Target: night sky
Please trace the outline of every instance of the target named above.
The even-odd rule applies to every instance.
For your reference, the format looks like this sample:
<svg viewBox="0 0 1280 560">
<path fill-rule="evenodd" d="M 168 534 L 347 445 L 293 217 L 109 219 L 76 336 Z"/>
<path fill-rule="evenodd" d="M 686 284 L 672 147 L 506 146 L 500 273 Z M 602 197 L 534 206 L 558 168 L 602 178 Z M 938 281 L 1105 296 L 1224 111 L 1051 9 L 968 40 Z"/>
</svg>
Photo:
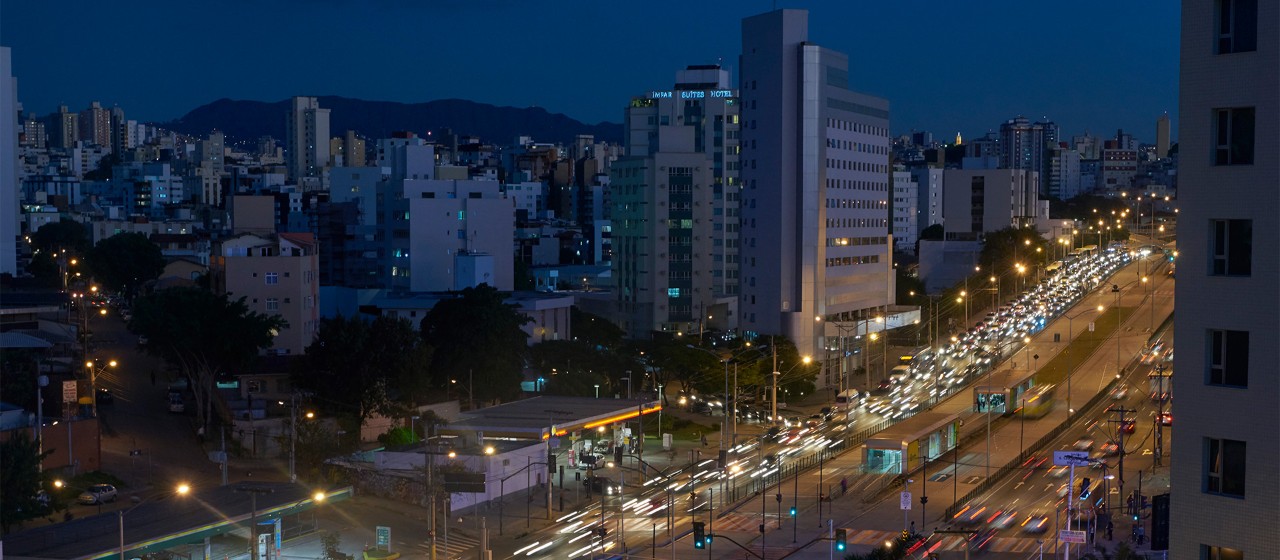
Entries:
<svg viewBox="0 0 1280 560">
<path fill-rule="evenodd" d="M 26 110 L 46 115 L 63 102 L 78 111 L 94 100 L 123 107 L 130 119 L 163 122 L 220 97 L 275 101 L 295 95 L 329 95 L 408 102 L 458 97 L 497 105 L 538 106 L 588 122 L 619 121 L 629 99 L 653 88 L 670 87 L 675 71 L 689 64 L 723 63 L 736 75 L 741 18 L 773 9 L 772 0 L 529 1 L 479 0 L 170 0 L 70 1 L 4 0 L 0 5 L 0 44 L 12 47 L 20 98 Z M 977 137 L 1015 115 L 1055 120 L 1066 136 L 1087 131 L 1108 137 L 1121 127 L 1143 141 L 1154 142 L 1154 122 L 1163 111 L 1171 114 L 1176 138 L 1179 2 L 1091 0 L 1067 3 L 1020 0 L 900 0 L 888 1 L 778 1 L 776 6 L 810 10 L 810 41 L 850 54 L 851 88 L 890 99 L 894 134 L 927 129 L 948 142 L 958 130 L 967 138 Z"/>
</svg>

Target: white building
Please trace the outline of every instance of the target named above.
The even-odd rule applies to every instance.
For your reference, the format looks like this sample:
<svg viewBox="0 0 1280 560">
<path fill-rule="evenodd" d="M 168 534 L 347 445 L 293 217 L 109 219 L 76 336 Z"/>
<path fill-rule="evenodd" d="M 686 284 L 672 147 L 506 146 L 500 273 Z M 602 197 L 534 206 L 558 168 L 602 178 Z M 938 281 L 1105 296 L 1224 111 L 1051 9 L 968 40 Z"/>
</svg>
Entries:
<svg viewBox="0 0 1280 560">
<path fill-rule="evenodd" d="M 404 196 L 409 204 L 409 238 L 410 290 L 415 291 L 442 291 L 457 290 L 485 283 L 502 291 L 514 290 L 514 268 L 513 243 L 515 210 L 513 202 L 501 192 L 501 185 L 496 181 L 454 180 L 410 180 L 404 180 Z"/>
<path fill-rule="evenodd" d="M 918 188 L 917 201 L 918 205 L 917 218 L 918 234 L 930 226 L 943 223 L 943 207 L 944 169 L 936 167 L 918 167 L 911 170 L 913 180 L 917 183 Z"/>
<path fill-rule="evenodd" d="M 17 240 L 19 236 L 20 211 L 18 174 L 21 167 L 18 157 L 18 120 L 17 83 L 12 72 L 11 51 L 9 47 L 0 47 L 0 273 L 18 275 L 17 258 Z"/>
<path fill-rule="evenodd" d="M 1276 78 L 1280 62 L 1280 3 L 1246 0 L 1185 0 L 1182 4 L 1179 155 L 1179 225 L 1175 328 L 1180 340 L 1174 364 L 1177 426 L 1172 432 L 1170 559 L 1280 559 L 1280 476 L 1280 376 L 1276 375 L 1280 356 L 1280 293 L 1275 286 L 1280 263 L 1280 153 L 1275 148 L 1280 140 L 1280 83 Z"/>
<path fill-rule="evenodd" d="M 904 170 L 895 170 L 892 175 L 893 192 L 892 207 L 893 240 L 895 252 L 915 253 L 915 244 L 919 237 L 920 228 L 918 224 L 919 208 L 919 203 L 918 199 L 920 186 L 916 183 L 912 173 Z"/>
<path fill-rule="evenodd" d="M 794 340 L 801 353 L 822 358 L 825 336 L 836 336 L 835 323 L 885 313 L 894 293 L 890 245 L 888 203 L 889 102 L 848 89 L 848 56 L 809 42 L 806 10 L 779 10 L 743 19 L 740 88 L 742 108 L 742 205 L 740 325 L 749 334 L 783 334 Z M 830 368 L 816 380 L 820 387 L 837 385 Z"/>
<path fill-rule="evenodd" d="M 299 182 L 303 177 L 318 177 L 322 175 L 322 169 L 329 160 L 330 117 L 329 110 L 320 107 L 317 99 L 313 97 L 294 97 L 286 121 L 286 139 L 288 155 L 288 170 L 291 181 Z"/>
<path fill-rule="evenodd" d="M 1039 173 L 1019 169 L 954 170 L 945 170 L 944 215 L 945 240 L 980 240 L 984 233 L 1011 227 L 1034 226 L 1041 207 L 1038 203 Z"/>
<path fill-rule="evenodd" d="M 625 111 L 626 156 L 612 164 L 612 240 L 615 257 L 612 261 L 618 316 L 614 320 L 633 337 L 646 338 L 655 331 L 697 332 L 706 328 L 731 329 L 729 300 L 738 294 L 738 217 L 740 186 L 738 181 L 739 111 L 737 92 L 729 88 L 729 72 L 716 66 L 692 66 L 678 73 L 673 90 L 655 90 L 633 100 Z"/>
<path fill-rule="evenodd" d="M 1048 183 L 1046 192 L 1051 197 L 1055 197 L 1061 200 L 1066 200 L 1081 194 L 1080 154 L 1075 150 L 1059 146 L 1051 149 L 1050 156 L 1048 163 L 1049 171 L 1047 178 Z"/>
</svg>

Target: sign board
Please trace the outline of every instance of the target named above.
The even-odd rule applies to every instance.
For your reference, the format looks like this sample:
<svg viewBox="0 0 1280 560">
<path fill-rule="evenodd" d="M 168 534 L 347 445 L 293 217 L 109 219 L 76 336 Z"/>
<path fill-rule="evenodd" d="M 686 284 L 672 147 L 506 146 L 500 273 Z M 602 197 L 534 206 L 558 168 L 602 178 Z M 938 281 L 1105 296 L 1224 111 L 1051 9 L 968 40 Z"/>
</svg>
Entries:
<svg viewBox="0 0 1280 560">
<path fill-rule="evenodd" d="M 1095 323 L 1091 321 L 1088 325 L 1088 331 L 1090 332 L 1094 332 L 1095 330 Z"/>
<path fill-rule="evenodd" d="M 662 433 L 662 448 L 665 450 L 671 450 L 673 443 L 673 434 L 667 433 Z"/>
<path fill-rule="evenodd" d="M 1091 465 L 1088 452 L 1072 451 L 1054 451 L 1054 466 L 1087 466 Z"/>
<path fill-rule="evenodd" d="M 1069 530 L 1060 530 L 1059 535 L 1059 540 L 1062 542 L 1067 543 L 1086 544 L 1086 535 L 1085 531 Z"/>
<path fill-rule="evenodd" d="M 69 381 L 63 381 L 62 388 L 62 403 L 74 403 L 77 398 L 77 386 L 76 381 L 71 380 Z"/>
<path fill-rule="evenodd" d="M 217 463 L 227 463 L 227 457 L 226 452 L 218 450 L 208 451 L 208 456 L 210 461 Z"/>
<path fill-rule="evenodd" d="M 390 545 L 390 534 L 391 530 L 390 527 L 384 526 L 376 526 L 376 540 L 375 542 L 376 546 L 384 550 L 389 551 Z"/>
<path fill-rule="evenodd" d="M 907 491 L 903 491 L 900 495 L 900 510 L 912 510 L 912 496 L 911 492 Z"/>
</svg>

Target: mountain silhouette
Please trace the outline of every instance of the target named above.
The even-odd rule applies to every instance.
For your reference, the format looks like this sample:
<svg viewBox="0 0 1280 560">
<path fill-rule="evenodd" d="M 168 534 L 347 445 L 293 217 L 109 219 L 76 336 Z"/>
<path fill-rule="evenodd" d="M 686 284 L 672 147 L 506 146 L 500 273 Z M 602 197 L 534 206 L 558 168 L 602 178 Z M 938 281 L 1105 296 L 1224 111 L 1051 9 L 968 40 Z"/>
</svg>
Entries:
<svg viewBox="0 0 1280 560">
<path fill-rule="evenodd" d="M 458 135 L 479 137 L 483 142 L 504 145 L 512 144 L 517 136 L 527 136 L 536 141 L 570 143 L 580 134 L 592 134 L 596 141 L 622 143 L 623 125 L 615 123 L 586 124 L 563 114 L 553 113 L 537 107 L 522 108 L 502 107 L 458 99 L 448 99 L 417 103 L 371 101 L 333 96 L 320 96 L 319 105 L 330 110 L 330 136 L 339 138 L 349 129 L 370 140 L 390 137 L 396 131 L 410 131 L 427 138 L 427 131 L 439 132 L 446 128 Z M 284 146 L 286 116 L 291 104 L 290 100 L 267 102 L 224 98 L 196 108 L 176 120 L 157 124 L 162 128 L 194 136 L 204 136 L 215 129 L 222 131 L 230 142 L 255 140 L 262 136 L 273 136 Z"/>
</svg>

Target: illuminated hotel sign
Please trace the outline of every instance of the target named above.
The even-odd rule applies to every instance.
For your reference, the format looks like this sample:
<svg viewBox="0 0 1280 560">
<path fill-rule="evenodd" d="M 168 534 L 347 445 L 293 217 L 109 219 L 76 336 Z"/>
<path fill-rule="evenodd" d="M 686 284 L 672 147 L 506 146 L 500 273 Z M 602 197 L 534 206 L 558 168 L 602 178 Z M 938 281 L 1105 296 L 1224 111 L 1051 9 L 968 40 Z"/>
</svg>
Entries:
<svg viewBox="0 0 1280 560">
<path fill-rule="evenodd" d="M 709 90 L 687 91 L 673 91 L 669 90 L 663 91 L 659 91 L 655 90 L 650 93 L 650 99 L 672 98 L 691 99 L 718 98 L 730 98 L 735 97 L 733 90 Z"/>
</svg>

